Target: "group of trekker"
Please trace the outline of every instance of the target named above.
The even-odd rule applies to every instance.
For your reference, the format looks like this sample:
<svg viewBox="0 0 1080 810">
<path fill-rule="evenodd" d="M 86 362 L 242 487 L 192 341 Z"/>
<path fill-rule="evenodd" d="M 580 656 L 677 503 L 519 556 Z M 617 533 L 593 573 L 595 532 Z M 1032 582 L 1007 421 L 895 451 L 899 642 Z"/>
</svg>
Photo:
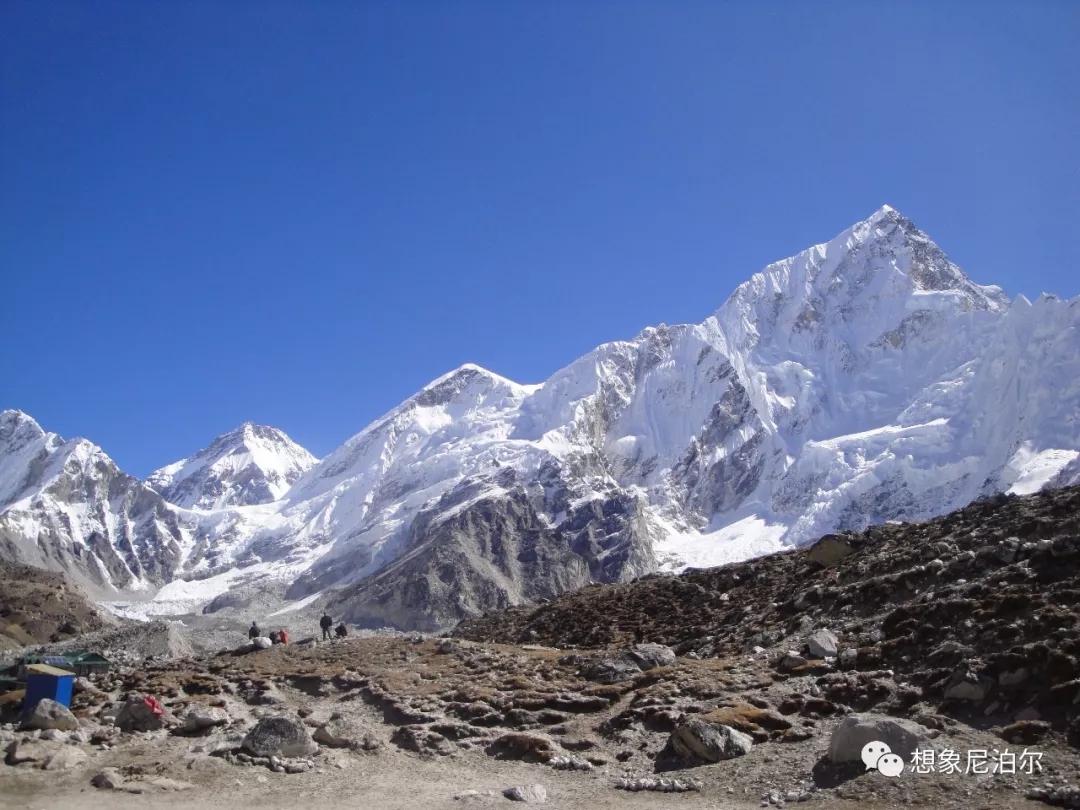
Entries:
<svg viewBox="0 0 1080 810">
<path fill-rule="evenodd" d="M 344 639 L 348 634 L 348 629 L 344 622 L 339 623 L 335 629 L 333 619 L 325 611 L 320 620 L 320 625 L 323 640 Z M 288 644 L 288 635 L 286 630 L 280 629 L 270 633 L 268 637 L 273 644 Z M 262 633 L 255 620 L 253 621 L 248 634 L 250 639 L 261 637 Z"/>
<path fill-rule="evenodd" d="M 347 636 L 348 630 L 344 622 L 339 623 L 337 627 L 333 630 L 333 636 L 331 634 L 331 629 L 333 626 L 333 620 L 325 611 L 320 620 L 320 627 L 322 631 L 322 636 L 323 640 L 331 640 L 334 636 L 343 639 Z"/>
<path fill-rule="evenodd" d="M 282 629 L 270 632 L 267 636 L 273 644 L 288 644 L 288 633 L 283 627 Z M 262 636 L 262 632 L 258 626 L 256 621 L 253 621 L 249 631 L 249 639 L 254 639 Z"/>
</svg>

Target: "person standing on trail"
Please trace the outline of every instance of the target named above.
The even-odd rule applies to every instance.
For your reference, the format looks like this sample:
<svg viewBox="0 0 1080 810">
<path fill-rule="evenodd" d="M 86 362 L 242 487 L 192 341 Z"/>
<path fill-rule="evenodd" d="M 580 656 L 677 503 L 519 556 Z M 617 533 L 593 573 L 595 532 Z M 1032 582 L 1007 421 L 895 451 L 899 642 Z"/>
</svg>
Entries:
<svg viewBox="0 0 1080 810">
<path fill-rule="evenodd" d="M 256 622 L 257 621 L 253 621 L 250 629 L 248 634 L 250 639 L 254 639 L 261 636 L 261 634 Z"/>
<path fill-rule="evenodd" d="M 320 620 L 320 625 L 322 632 L 322 636 L 323 640 L 332 640 L 331 629 L 334 625 L 332 619 L 325 611 Z"/>
</svg>

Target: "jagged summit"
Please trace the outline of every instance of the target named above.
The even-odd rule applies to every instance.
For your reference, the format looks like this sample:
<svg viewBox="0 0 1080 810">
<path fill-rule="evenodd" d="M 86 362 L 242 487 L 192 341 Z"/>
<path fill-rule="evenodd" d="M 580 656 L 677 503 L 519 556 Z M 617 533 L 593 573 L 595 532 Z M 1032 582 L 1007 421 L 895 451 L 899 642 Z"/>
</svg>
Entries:
<svg viewBox="0 0 1080 810">
<path fill-rule="evenodd" d="M 296 444 L 283 432 L 275 428 L 247 421 L 232 431 L 216 438 L 208 447 L 192 456 L 157 470 L 148 477 L 147 483 L 171 503 L 187 508 L 209 509 L 270 503 L 282 497 L 292 484 L 318 461 L 308 451 Z"/>
</svg>

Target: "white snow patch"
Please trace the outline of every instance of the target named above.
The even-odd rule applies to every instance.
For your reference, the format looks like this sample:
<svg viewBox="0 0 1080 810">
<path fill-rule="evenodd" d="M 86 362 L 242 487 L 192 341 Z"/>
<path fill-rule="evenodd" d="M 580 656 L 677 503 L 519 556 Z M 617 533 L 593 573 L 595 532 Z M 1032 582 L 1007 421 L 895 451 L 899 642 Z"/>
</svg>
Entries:
<svg viewBox="0 0 1080 810">
<path fill-rule="evenodd" d="M 1025 443 L 1010 459 L 1003 474 L 1004 481 L 1012 483 L 1006 493 L 1016 495 L 1028 495 L 1037 492 L 1049 483 L 1061 470 L 1080 456 L 1080 451 L 1052 449 L 1036 452 L 1031 449 L 1030 443 Z"/>
<path fill-rule="evenodd" d="M 782 523 L 770 523 L 756 515 L 750 515 L 720 528 L 705 532 L 681 531 L 661 520 L 656 521 L 668 532 L 665 538 L 655 543 L 654 547 L 660 570 L 678 572 L 690 567 L 705 568 L 735 563 L 790 549 L 781 539 L 789 527 Z"/>
</svg>

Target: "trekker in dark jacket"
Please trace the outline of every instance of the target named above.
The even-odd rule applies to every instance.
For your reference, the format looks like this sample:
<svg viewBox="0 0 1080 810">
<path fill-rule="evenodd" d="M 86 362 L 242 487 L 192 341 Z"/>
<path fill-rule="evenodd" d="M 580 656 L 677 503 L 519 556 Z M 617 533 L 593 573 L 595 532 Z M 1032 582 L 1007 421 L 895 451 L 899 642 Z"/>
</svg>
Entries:
<svg viewBox="0 0 1080 810">
<path fill-rule="evenodd" d="M 249 639 L 254 639 L 260 636 L 261 634 L 256 622 L 254 620 L 249 631 Z"/>
<path fill-rule="evenodd" d="M 333 622 L 330 616 L 325 611 L 320 620 L 320 625 L 322 632 L 322 636 L 323 640 L 332 640 L 331 630 Z"/>
</svg>

